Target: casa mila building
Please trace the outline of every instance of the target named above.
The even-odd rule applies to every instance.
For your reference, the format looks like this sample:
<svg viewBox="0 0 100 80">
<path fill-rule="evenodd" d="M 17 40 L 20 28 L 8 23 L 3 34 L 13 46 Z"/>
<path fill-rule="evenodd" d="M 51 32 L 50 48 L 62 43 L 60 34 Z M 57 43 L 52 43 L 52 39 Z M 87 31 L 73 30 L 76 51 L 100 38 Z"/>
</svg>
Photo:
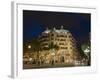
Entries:
<svg viewBox="0 0 100 80">
<path fill-rule="evenodd" d="M 43 32 L 42 33 L 39 37 L 40 45 L 40 46 L 42 50 L 40 53 L 39 57 L 40 63 L 41 61 L 47 64 L 54 63 L 52 64 L 57 64 L 62 63 L 71 64 L 75 65 L 75 61 L 79 61 L 78 60 L 80 57 L 76 44 L 77 44 L 76 40 L 74 38 L 70 32 L 70 31 L 67 30 L 63 28 L 63 27 L 62 25 L 60 29 L 56 29 L 55 27 L 52 29 L 48 29 L 48 28 Z M 50 44 L 56 45 L 57 48 L 54 48 L 48 49 L 50 46 Z"/>
</svg>

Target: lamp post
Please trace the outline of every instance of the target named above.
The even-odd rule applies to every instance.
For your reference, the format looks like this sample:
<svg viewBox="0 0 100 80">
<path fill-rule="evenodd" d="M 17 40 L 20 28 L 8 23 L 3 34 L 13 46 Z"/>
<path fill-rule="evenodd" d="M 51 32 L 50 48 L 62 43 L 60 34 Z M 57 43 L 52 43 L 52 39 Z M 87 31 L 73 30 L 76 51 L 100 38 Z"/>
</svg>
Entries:
<svg viewBox="0 0 100 80">
<path fill-rule="evenodd" d="M 28 45 L 28 49 L 31 49 L 31 45 Z"/>
<path fill-rule="evenodd" d="M 29 44 L 27 47 L 29 52 L 28 56 L 29 54 L 29 62 L 32 63 L 32 59 L 33 61 L 32 56 L 31 50 L 32 46 Z"/>
</svg>

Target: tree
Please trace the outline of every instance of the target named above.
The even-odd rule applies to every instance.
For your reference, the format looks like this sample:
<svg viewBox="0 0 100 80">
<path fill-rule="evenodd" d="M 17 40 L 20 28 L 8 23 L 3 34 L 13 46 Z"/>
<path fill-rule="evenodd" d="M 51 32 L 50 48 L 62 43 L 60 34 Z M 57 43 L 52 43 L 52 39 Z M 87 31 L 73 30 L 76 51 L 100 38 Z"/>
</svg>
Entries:
<svg viewBox="0 0 100 80">
<path fill-rule="evenodd" d="M 32 49 L 33 55 L 36 55 L 36 59 L 38 60 L 35 61 L 39 62 L 39 58 L 41 49 L 39 40 L 38 39 L 34 39 L 31 41 L 32 45 Z M 35 53 L 37 54 L 34 54 Z"/>
<path fill-rule="evenodd" d="M 91 46 L 89 41 L 87 42 L 83 44 L 82 44 L 81 48 L 82 46 L 82 50 L 83 50 L 85 55 L 87 56 L 88 60 L 88 65 L 90 65 L 91 61 L 91 47 L 89 46 Z"/>
<path fill-rule="evenodd" d="M 56 52 L 59 48 L 60 47 L 52 42 L 49 44 L 49 49 L 52 56 L 54 57 L 51 62 L 52 62 L 52 66 L 55 62 L 55 58 L 54 60 L 56 53 Z"/>
<path fill-rule="evenodd" d="M 52 42 L 49 44 L 49 50 L 53 49 L 58 50 L 59 48 L 60 47 Z"/>
<path fill-rule="evenodd" d="M 41 50 L 40 44 L 39 40 L 35 39 L 33 39 L 31 43 L 32 43 L 32 50 L 38 52 Z"/>
</svg>

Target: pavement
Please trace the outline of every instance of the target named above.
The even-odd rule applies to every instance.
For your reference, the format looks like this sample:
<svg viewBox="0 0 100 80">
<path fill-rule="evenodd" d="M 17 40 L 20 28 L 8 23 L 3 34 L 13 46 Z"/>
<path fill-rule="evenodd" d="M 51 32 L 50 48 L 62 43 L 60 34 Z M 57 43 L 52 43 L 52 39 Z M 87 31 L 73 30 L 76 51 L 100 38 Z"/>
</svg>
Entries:
<svg viewBox="0 0 100 80">
<path fill-rule="evenodd" d="M 42 65 L 36 64 L 25 64 L 23 65 L 23 69 L 33 69 L 46 68 L 53 68 L 66 67 L 74 67 L 74 65 L 72 64 L 58 63 L 60 64 L 56 63 L 58 64 L 40 64 Z"/>
</svg>

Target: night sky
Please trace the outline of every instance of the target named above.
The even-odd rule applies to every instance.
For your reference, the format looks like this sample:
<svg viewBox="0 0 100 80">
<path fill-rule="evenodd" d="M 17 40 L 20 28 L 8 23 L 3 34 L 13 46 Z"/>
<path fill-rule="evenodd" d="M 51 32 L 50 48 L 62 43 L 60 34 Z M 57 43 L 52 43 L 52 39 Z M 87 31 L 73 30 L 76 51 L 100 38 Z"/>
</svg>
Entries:
<svg viewBox="0 0 100 80">
<path fill-rule="evenodd" d="M 33 39 L 34 38 L 38 37 L 41 33 L 42 32 L 47 28 L 53 29 L 52 28 L 54 27 L 58 29 L 60 29 L 61 25 L 65 26 L 64 27 L 64 29 L 68 29 L 72 34 L 77 41 L 82 42 L 83 42 L 88 39 L 91 28 L 90 29 L 91 25 L 91 14 L 87 13 L 77 13 L 61 12 L 53 12 L 41 11 L 37 11 L 23 10 L 23 40 L 25 41 L 29 41 Z"/>
</svg>

